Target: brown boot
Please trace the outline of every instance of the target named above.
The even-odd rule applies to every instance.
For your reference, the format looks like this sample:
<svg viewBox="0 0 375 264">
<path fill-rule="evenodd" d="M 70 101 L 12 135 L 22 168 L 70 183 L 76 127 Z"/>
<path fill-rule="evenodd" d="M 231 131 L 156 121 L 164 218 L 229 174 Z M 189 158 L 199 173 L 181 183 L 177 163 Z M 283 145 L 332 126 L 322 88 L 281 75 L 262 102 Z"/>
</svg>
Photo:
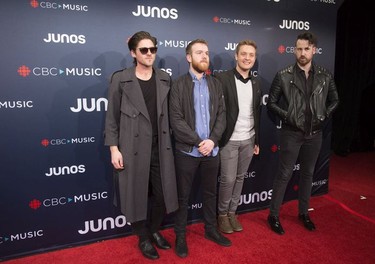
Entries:
<svg viewBox="0 0 375 264">
<path fill-rule="evenodd" d="M 243 230 L 243 228 L 240 222 L 238 221 L 237 216 L 235 213 L 229 213 L 228 216 L 229 221 L 233 231 L 234 231 L 238 232 Z"/>
<path fill-rule="evenodd" d="M 233 233 L 233 230 L 231 225 L 229 221 L 228 215 L 219 215 L 218 218 L 218 229 L 222 232 L 228 234 Z"/>
</svg>

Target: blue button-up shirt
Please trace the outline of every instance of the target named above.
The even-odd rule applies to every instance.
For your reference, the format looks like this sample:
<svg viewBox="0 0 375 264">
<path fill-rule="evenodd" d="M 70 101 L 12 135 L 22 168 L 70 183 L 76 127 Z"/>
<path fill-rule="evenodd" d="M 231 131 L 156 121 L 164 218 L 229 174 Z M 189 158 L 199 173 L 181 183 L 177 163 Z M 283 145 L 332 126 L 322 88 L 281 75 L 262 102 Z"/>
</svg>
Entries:
<svg viewBox="0 0 375 264">
<path fill-rule="evenodd" d="M 200 138 L 203 140 L 209 138 L 210 132 L 210 126 L 209 128 L 210 120 L 210 114 L 209 110 L 210 104 L 208 87 L 205 73 L 199 81 L 197 78 L 190 70 L 189 72 L 192 77 L 194 84 L 194 90 L 193 94 L 194 98 L 195 122 L 195 130 Z M 203 155 L 199 152 L 197 146 L 193 146 L 192 152 L 186 154 L 196 157 L 203 157 Z M 210 155 L 215 156 L 218 154 L 219 146 L 215 147 Z"/>
</svg>

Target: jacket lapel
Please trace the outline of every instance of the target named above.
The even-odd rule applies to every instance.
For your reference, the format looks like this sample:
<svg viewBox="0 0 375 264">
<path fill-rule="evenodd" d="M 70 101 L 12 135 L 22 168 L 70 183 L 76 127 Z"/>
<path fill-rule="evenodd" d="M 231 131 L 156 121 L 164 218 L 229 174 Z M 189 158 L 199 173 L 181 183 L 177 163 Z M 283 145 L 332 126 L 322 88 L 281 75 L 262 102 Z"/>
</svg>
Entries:
<svg viewBox="0 0 375 264">
<path fill-rule="evenodd" d="M 138 110 L 149 120 L 151 120 L 150 119 L 146 105 L 144 100 L 142 91 L 138 81 L 135 75 L 135 67 L 133 67 L 131 73 L 129 74 L 124 74 L 123 79 L 120 81 L 124 84 L 123 89 L 124 94 L 128 97 L 130 102 L 134 105 L 134 107 Z"/>
<path fill-rule="evenodd" d="M 158 118 L 162 113 L 163 104 L 167 97 L 170 89 L 171 88 L 164 84 L 169 83 L 169 80 L 164 79 L 155 69 L 156 88 L 157 98 L 157 110 Z"/>
</svg>

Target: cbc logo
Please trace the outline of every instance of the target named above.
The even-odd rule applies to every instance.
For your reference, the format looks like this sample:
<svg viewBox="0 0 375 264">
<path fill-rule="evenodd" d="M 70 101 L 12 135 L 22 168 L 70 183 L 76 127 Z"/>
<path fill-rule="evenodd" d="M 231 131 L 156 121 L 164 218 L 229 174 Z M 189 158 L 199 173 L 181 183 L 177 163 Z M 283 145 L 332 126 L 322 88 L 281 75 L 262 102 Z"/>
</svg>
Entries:
<svg viewBox="0 0 375 264">
<path fill-rule="evenodd" d="M 49 145 L 56 146 L 60 145 L 75 144 L 96 143 L 95 142 L 95 137 L 81 137 L 83 138 L 78 138 L 64 139 L 66 138 L 60 139 L 53 139 L 49 140 L 47 139 L 43 139 L 41 140 L 41 144 L 45 147 L 47 147 Z"/>
<path fill-rule="evenodd" d="M 215 16 L 213 19 L 214 22 L 216 23 L 231 24 L 242 25 L 249 26 L 251 25 L 251 21 L 250 20 L 240 19 L 234 19 L 222 17 Z"/>
<path fill-rule="evenodd" d="M 58 10 L 56 9 L 71 11 L 82 11 L 86 12 L 88 11 L 88 7 L 87 5 L 69 4 L 61 4 L 53 2 L 43 1 L 39 3 L 39 2 L 35 0 L 31 0 L 33 1 L 30 1 L 30 5 L 34 8 L 38 8 L 39 7 L 45 9 L 53 9 Z"/>
<path fill-rule="evenodd" d="M 101 70 L 101 68 L 65 68 L 64 70 L 53 67 L 49 68 L 47 67 L 35 67 L 31 69 L 27 66 L 23 65 L 19 67 L 17 71 L 20 76 L 25 77 L 29 76 L 31 73 L 36 76 L 44 76 L 42 77 L 51 76 L 56 76 L 60 75 L 67 76 L 100 76 L 102 75 Z"/>
<path fill-rule="evenodd" d="M 285 53 L 289 54 L 293 54 L 295 51 L 295 47 L 293 46 L 289 46 L 285 47 L 284 45 L 280 45 L 278 48 L 278 52 L 281 54 Z M 317 46 L 315 54 L 317 54 L 321 55 L 323 52 L 322 48 L 318 48 Z"/>
</svg>

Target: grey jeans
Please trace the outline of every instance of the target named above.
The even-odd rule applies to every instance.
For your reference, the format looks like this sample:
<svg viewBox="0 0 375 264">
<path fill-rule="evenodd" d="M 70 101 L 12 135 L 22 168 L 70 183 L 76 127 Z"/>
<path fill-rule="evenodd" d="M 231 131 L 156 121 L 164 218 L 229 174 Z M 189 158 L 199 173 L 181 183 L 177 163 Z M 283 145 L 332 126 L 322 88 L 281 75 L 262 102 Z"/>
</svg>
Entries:
<svg viewBox="0 0 375 264">
<path fill-rule="evenodd" d="M 230 212 L 232 213 L 236 212 L 239 203 L 244 181 L 244 177 L 247 172 L 253 156 L 254 146 L 254 137 L 251 138 L 243 141 L 229 141 L 220 151 L 220 181 L 218 197 L 218 211 L 221 216 Z"/>
</svg>

